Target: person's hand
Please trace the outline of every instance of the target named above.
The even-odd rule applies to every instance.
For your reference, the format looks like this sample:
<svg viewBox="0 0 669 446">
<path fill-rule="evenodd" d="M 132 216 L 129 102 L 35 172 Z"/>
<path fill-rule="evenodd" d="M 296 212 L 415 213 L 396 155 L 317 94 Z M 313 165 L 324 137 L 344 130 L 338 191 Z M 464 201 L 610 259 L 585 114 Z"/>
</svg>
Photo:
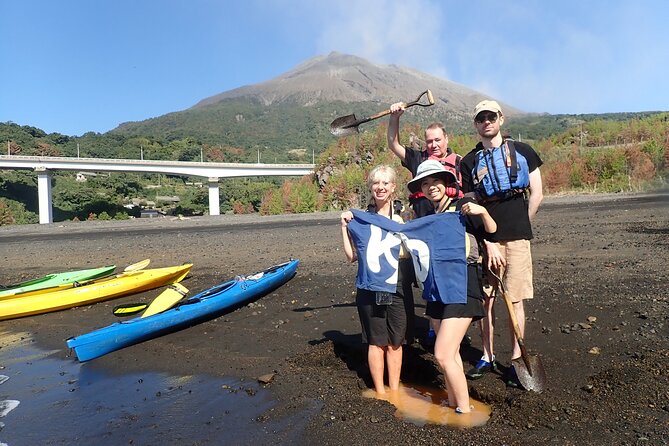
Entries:
<svg viewBox="0 0 669 446">
<path fill-rule="evenodd" d="M 487 212 L 485 208 L 478 204 L 471 202 L 464 203 L 461 208 L 461 215 L 473 215 L 478 216 L 483 215 Z"/>
<path fill-rule="evenodd" d="M 353 219 L 353 215 L 351 211 L 343 211 L 340 217 L 341 221 L 341 226 L 345 228 L 349 222 Z"/>
<path fill-rule="evenodd" d="M 399 118 L 404 112 L 406 105 L 404 102 L 398 102 L 391 105 L 390 108 L 391 115 L 395 116 Z"/>
<path fill-rule="evenodd" d="M 492 270 L 499 271 L 499 268 L 506 265 L 505 257 L 503 257 L 499 248 L 496 244 L 486 241 L 485 240 L 485 244 L 487 253 L 487 264 L 488 268 Z"/>
</svg>

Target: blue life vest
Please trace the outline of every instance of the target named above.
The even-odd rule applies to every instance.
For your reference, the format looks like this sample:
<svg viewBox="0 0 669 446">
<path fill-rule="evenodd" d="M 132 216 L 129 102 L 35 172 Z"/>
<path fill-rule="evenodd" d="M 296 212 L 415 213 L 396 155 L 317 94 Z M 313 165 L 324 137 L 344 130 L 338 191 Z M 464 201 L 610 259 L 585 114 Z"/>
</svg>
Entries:
<svg viewBox="0 0 669 446">
<path fill-rule="evenodd" d="M 512 139 L 506 139 L 501 147 L 496 147 L 489 149 L 483 149 L 476 153 L 474 167 L 472 171 L 472 176 L 475 190 L 482 198 L 503 199 L 522 192 L 529 187 L 529 168 L 526 158 L 516 150 Z"/>
</svg>

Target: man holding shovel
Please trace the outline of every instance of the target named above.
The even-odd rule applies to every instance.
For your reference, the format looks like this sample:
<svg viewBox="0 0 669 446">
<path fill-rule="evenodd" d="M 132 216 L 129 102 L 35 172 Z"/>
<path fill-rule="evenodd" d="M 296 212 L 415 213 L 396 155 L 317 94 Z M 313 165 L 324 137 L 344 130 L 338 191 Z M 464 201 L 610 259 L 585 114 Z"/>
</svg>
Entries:
<svg viewBox="0 0 669 446">
<path fill-rule="evenodd" d="M 449 156 L 452 152 L 448 147 L 448 138 L 444 126 L 440 123 L 432 123 L 425 129 L 425 141 L 426 151 L 404 147 L 399 141 L 400 116 L 405 112 L 406 104 L 401 101 L 390 106 L 390 115 L 387 134 L 387 140 L 388 148 L 402 161 L 402 165 L 410 171 L 413 178 L 416 174 L 418 166 L 427 159 L 436 159 L 450 171 L 459 170 L 459 165 L 455 166 Z M 420 192 L 410 194 L 409 200 L 416 217 L 420 217 L 434 213 L 434 205 Z M 450 191 L 452 195 L 458 195 L 451 198 L 460 198 L 461 194 L 459 189 L 455 191 Z"/>
<path fill-rule="evenodd" d="M 532 259 L 530 249 L 530 241 L 533 237 L 531 223 L 543 198 L 540 168 L 543 162 L 531 146 L 520 142 L 513 142 L 514 150 L 525 158 L 530 185 L 521 191 L 513 191 L 501 196 L 477 196 L 480 202 L 488 211 L 498 226 L 496 233 L 486 235 L 487 267 L 501 278 L 503 287 L 497 284 L 483 303 L 488 317 L 481 320 L 481 332 L 483 348 L 483 357 L 466 375 L 471 379 L 477 379 L 495 368 L 495 359 L 493 347 L 494 313 L 493 309 L 494 299 L 506 290 L 506 296 L 511 298 L 513 310 L 517 323 L 518 337 L 514 330 L 510 330 L 513 348 L 512 363 L 505 378 L 508 386 L 520 387 L 516 367 L 522 366 L 516 361 L 522 356 L 527 359 L 523 344 L 525 321 L 524 300 L 533 299 Z M 485 100 L 476 105 L 474 112 L 474 125 L 480 137 L 480 142 L 472 151 L 463 157 L 461 165 L 464 191 L 480 193 L 480 189 L 475 182 L 475 178 L 485 171 L 484 175 L 488 173 L 478 162 L 481 151 L 491 151 L 505 146 L 505 140 L 501 132 L 504 116 L 497 101 Z"/>
</svg>

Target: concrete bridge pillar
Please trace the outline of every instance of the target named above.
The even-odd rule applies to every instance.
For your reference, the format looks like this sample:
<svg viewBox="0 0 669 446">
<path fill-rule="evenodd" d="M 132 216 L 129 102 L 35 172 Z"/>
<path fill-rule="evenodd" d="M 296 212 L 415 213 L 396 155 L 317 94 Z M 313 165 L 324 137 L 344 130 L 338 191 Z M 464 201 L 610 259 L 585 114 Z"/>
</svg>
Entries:
<svg viewBox="0 0 669 446">
<path fill-rule="evenodd" d="M 38 196 L 39 218 L 39 223 L 44 224 L 53 223 L 52 201 L 51 173 L 45 168 L 39 167 L 34 170 L 36 171 L 38 178 Z"/>
<path fill-rule="evenodd" d="M 219 188 L 219 177 L 209 177 L 208 180 L 209 204 L 209 215 L 220 215 Z"/>
</svg>

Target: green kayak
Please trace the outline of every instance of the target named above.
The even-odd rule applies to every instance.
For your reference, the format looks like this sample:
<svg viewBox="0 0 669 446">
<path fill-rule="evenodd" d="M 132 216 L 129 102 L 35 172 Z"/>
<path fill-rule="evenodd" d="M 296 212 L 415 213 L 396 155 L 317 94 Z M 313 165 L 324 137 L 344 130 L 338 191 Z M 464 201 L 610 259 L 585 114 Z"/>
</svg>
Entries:
<svg viewBox="0 0 669 446">
<path fill-rule="evenodd" d="M 47 291 L 51 288 L 65 286 L 80 282 L 86 281 L 111 275 L 115 270 L 115 265 L 98 268 L 50 274 L 42 277 L 5 287 L 0 287 L 0 299 L 3 299 L 25 294 L 33 294 Z"/>
</svg>

